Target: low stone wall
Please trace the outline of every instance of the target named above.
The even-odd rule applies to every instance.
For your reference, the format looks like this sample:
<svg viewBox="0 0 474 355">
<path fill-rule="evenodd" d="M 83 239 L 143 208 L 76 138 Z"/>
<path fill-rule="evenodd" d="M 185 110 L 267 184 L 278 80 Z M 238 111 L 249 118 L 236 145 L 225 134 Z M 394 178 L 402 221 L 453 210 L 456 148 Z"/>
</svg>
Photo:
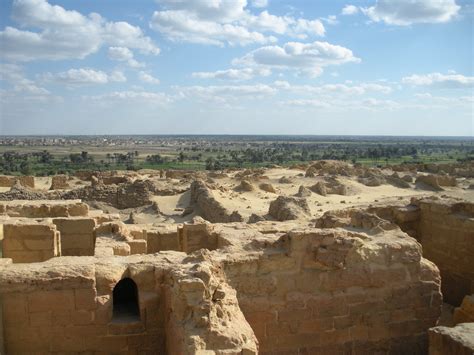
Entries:
<svg viewBox="0 0 474 355">
<path fill-rule="evenodd" d="M 54 201 L 50 200 L 46 201 L 25 201 L 17 200 L 15 201 L 0 201 L 0 214 L 4 214 L 11 217 L 43 218 L 86 216 L 89 214 L 89 208 L 87 204 L 83 203 L 79 200 L 59 201 Z"/>
<path fill-rule="evenodd" d="M 94 255 L 95 243 L 95 235 L 94 230 L 96 226 L 96 222 L 93 218 L 75 217 L 71 217 L 67 218 L 56 218 L 52 220 L 60 232 L 61 244 L 61 255 L 66 256 L 90 256 Z"/>
<path fill-rule="evenodd" d="M 68 184 L 68 176 L 66 175 L 54 175 L 56 176 L 52 176 L 52 181 L 51 185 L 50 190 L 67 189 L 71 187 Z"/>
<path fill-rule="evenodd" d="M 223 261 L 228 281 L 237 291 L 240 307 L 259 340 L 261 354 L 307 353 L 312 354 L 357 353 L 365 354 L 376 353 L 410 354 L 425 353 L 427 348 L 427 330 L 436 324 L 441 310 L 441 300 L 439 272 L 435 265 L 422 257 L 420 245 L 400 231 L 385 232 L 372 236 L 352 231 L 313 229 L 288 233 L 262 254 L 242 259 L 228 255 Z M 261 243 L 269 243 L 265 237 Z M 259 238 L 252 237 L 257 244 Z"/>
<path fill-rule="evenodd" d="M 3 236 L 2 247 L 3 257 L 12 259 L 13 263 L 26 263 L 41 262 L 61 255 L 60 235 L 55 225 L 47 221 L 40 222 L 24 220 L 18 220 L 14 222 L 8 222 L 3 225 Z"/>
<path fill-rule="evenodd" d="M 34 176 L 8 176 L 0 175 L 0 187 L 10 187 L 14 186 L 17 181 L 23 186 L 26 187 L 34 188 L 35 186 Z"/>
</svg>

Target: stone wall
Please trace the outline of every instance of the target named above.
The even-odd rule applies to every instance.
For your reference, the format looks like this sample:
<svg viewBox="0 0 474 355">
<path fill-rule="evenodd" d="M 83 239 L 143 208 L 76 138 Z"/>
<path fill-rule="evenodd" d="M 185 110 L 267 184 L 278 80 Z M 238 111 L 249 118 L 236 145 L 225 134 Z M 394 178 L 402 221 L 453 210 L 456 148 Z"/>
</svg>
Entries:
<svg viewBox="0 0 474 355">
<path fill-rule="evenodd" d="M 4 267 L 0 273 L 0 293 L 2 297 L 3 318 L 6 354 L 51 353 L 86 353 L 195 354 L 200 352 L 235 354 L 257 354 L 257 343 L 252 331 L 239 309 L 235 293 L 225 282 L 221 273 L 206 259 L 183 260 L 184 254 L 170 252 L 165 256 L 137 258 L 124 256 L 119 263 L 110 258 L 99 261 L 91 257 L 83 257 L 72 262 L 71 258 L 65 257 L 45 263 Z M 113 319 L 113 288 L 124 278 L 132 279 L 138 289 L 139 318 L 125 321 Z"/>
<path fill-rule="evenodd" d="M 89 212 L 89 208 L 87 204 L 83 203 L 79 200 L 61 201 L 22 201 L 16 200 L 18 201 L 0 201 L 0 214 L 4 214 L 11 217 L 43 218 L 56 217 L 87 216 Z"/>
<path fill-rule="evenodd" d="M 415 238 L 423 245 L 423 256 L 436 264 L 440 271 L 442 280 L 442 290 L 444 301 L 455 306 L 461 305 L 464 295 L 474 294 L 474 204 L 447 199 L 441 200 L 434 198 L 425 198 L 421 199 L 412 199 L 411 204 L 407 206 L 397 206 L 373 207 L 368 209 L 382 218 L 395 223 L 403 230 Z"/>
<path fill-rule="evenodd" d="M 190 190 L 191 198 L 191 203 L 195 208 L 200 216 L 209 221 L 215 223 L 223 223 L 244 221 L 242 217 L 237 211 L 230 212 L 218 201 L 214 198 L 211 191 L 202 180 L 196 180 L 192 182 Z"/>
<path fill-rule="evenodd" d="M 18 220 L 14 222 L 8 222 L 3 225 L 3 234 L 2 247 L 3 257 L 12 259 L 14 263 L 24 263 L 41 262 L 61 255 L 60 234 L 57 230 L 55 225 L 50 222 L 46 221 L 39 222 L 26 220 Z"/>
<path fill-rule="evenodd" d="M 423 246 L 423 253 L 424 257 L 434 262 L 440 270 L 442 281 L 442 291 L 445 302 L 457 306 L 461 303 L 464 295 L 474 294 L 474 204 L 462 203 L 449 203 L 428 199 L 424 199 L 417 202 L 421 212 L 420 222 L 418 230 L 420 241 Z"/>
<path fill-rule="evenodd" d="M 35 186 L 34 176 L 8 176 L 0 175 L 0 187 L 12 187 L 16 184 L 17 180 L 22 186 L 27 187 L 34 188 Z"/>
<path fill-rule="evenodd" d="M 54 175 L 56 176 L 52 176 L 52 182 L 50 188 L 50 190 L 67 189 L 71 187 L 68 184 L 68 176 L 66 175 Z"/>
<path fill-rule="evenodd" d="M 287 233 L 271 247 L 266 248 L 262 254 L 242 259 L 228 257 L 223 261 L 228 281 L 237 291 L 240 307 L 259 340 L 261 354 L 310 353 L 314 354 L 337 353 L 368 353 L 421 354 L 427 351 L 427 329 L 435 325 L 440 314 L 441 298 L 439 272 L 435 265 L 422 257 L 420 245 L 400 231 L 386 232 L 372 237 L 366 234 L 332 229 L 325 230 L 314 229 Z M 252 237 L 257 244 L 259 238 Z"/>
<path fill-rule="evenodd" d="M 96 222 L 93 218 L 77 217 L 71 217 L 67 218 L 56 218 L 52 220 L 60 232 L 61 244 L 61 255 L 66 256 L 81 256 L 94 255 L 95 243 L 95 235 L 94 230 L 96 226 Z"/>
</svg>

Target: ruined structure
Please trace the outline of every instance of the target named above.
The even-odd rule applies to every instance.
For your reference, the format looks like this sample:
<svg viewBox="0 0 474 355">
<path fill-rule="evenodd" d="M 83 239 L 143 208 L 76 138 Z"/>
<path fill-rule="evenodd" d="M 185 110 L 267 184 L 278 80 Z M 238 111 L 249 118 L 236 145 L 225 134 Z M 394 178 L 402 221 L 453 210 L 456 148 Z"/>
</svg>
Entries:
<svg viewBox="0 0 474 355">
<path fill-rule="evenodd" d="M 118 212 L 103 212 L 75 199 L 0 202 L 1 247 L 0 272 L 0 352 L 5 354 L 58 353 L 191 354 L 443 354 L 471 354 L 473 349 L 472 337 L 474 278 L 473 270 L 474 204 L 453 198 L 420 197 L 405 201 L 346 208 L 315 214 L 314 199 L 330 199 L 335 197 L 309 192 L 315 181 L 327 181 L 319 185 L 329 189 L 331 179 L 321 180 L 320 175 L 330 171 L 349 176 L 356 171 L 346 165 L 314 164 L 302 179 L 311 179 L 304 184 L 296 176 L 293 193 L 275 197 L 274 193 L 255 188 L 244 188 L 242 181 L 258 181 L 263 173 L 242 173 L 229 190 L 210 180 L 194 180 L 177 201 L 188 201 L 171 216 L 176 220 L 150 223 L 133 223 Z M 102 196 L 111 206 L 120 207 L 119 196 L 130 205 L 155 204 L 154 215 L 165 216 L 168 206 L 160 206 L 152 192 L 164 181 L 122 180 L 110 175 L 109 185 L 97 179 L 96 183 L 72 189 L 69 196 Z M 222 202 L 225 193 L 237 200 L 243 194 L 259 194 L 268 201 L 262 214 L 250 213 L 235 212 Z M 439 326 L 443 301 L 455 305 L 453 328 Z M 172 181 L 167 188 L 171 190 L 183 182 Z M 171 175 L 173 181 L 188 175 Z"/>
</svg>

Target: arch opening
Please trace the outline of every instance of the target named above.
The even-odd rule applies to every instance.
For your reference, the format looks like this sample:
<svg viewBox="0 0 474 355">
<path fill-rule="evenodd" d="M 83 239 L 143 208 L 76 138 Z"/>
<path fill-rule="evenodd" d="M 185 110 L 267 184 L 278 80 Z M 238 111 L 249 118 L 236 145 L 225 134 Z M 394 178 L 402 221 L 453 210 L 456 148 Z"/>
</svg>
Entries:
<svg viewBox="0 0 474 355">
<path fill-rule="evenodd" d="M 135 282 L 129 278 L 124 278 L 118 282 L 114 288 L 113 293 L 113 314 L 112 321 L 117 322 L 133 322 L 140 321 L 140 315 L 138 299 L 138 289 Z"/>
</svg>

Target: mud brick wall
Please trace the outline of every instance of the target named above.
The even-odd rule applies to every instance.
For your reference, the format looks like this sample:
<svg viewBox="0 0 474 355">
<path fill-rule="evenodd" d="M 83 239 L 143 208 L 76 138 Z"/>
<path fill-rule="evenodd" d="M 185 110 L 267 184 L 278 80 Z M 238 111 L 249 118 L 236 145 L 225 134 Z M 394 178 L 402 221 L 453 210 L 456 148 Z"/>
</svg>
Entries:
<svg viewBox="0 0 474 355">
<path fill-rule="evenodd" d="M 15 267 L 2 269 L 0 275 L 0 293 L 2 301 L 5 350 L 7 354 L 92 353 L 117 354 L 192 354 L 214 350 L 227 354 L 256 354 L 257 346 L 254 334 L 238 307 L 235 291 L 226 284 L 221 273 L 216 275 L 211 264 L 202 259 L 197 260 L 199 264 L 181 264 L 180 253 L 169 253 L 166 258 L 149 257 L 128 263 L 126 257 L 119 262 L 101 260 L 96 263 L 94 258 L 84 257 L 74 265 L 64 257 L 49 263 L 24 265 L 20 277 Z M 113 289 L 124 277 L 133 280 L 137 286 L 140 320 L 123 322 L 113 319 Z M 178 262 L 171 268 L 167 258 Z M 61 273 L 52 274 L 50 270 L 61 270 Z"/>
<path fill-rule="evenodd" d="M 215 250 L 217 247 L 218 238 L 216 234 L 213 233 L 211 226 L 205 223 L 191 224 L 185 223 L 182 227 L 178 228 L 178 236 L 180 240 L 181 246 L 181 251 L 188 253 L 191 253 L 195 251 L 200 249 L 205 248 L 209 250 Z"/>
<path fill-rule="evenodd" d="M 94 255 L 95 243 L 95 235 L 94 230 L 96 226 L 96 222 L 93 218 L 75 217 L 71 217 L 67 218 L 56 218 L 52 220 L 60 232 L 61 242 L 61 255 L 66 256 L 90 256 Z"/>
<path fill-rule="evenodd" d="M 14 223 L 7 223 L 3 225 L 3 238 L 2 243 L 3 257 L 12 259 L 13 263 L 24 263 L 41 262 L 61 255 L 60 236 L 54 224 L 46 222 L 38 222 L 18 221 Z"/>
<path fill-rule="evenodd" d="M 423 256 L 435 263 L 440 270 L 442 281 L 442 290 L 444 301 L 456 306 L 461 305 L 464 295 L 474 294 L 474 204 L 447 204 L 425 201 L 420 202 L 421 218 L 418 232 L 423 249 Z"/>
<path fill-rule="evenodd" d="M 155 292 L 155 268 L 126 271 L 127 276 L 132 277 L 139 289 L 139 303 L 141 315 L 141 322 L 117 324 L 111 323 L 113 310 L 112 289 L 120 279 L 116 279 L 124 270 L 117 271 L 115 267 L 103 267 L 96 270 L 100 276 L 95 281 L 95 267 L 82 266 L 73 272 L 73 267 L 55 281 L 48 279 L 48 275 L 42 275 L 44 284 L 39 283 L 35 288 L 3 294 L 3 302 L 5 341 L 7 354 L 52 353 L 75 353 L 88 352 L 117 353 L 165 353 L 164 317 L 166 313 L 163 308 L 163 302 L 159 302 L 159 292 Z"/>
<path fill-rule="evenodd" d="M 19 176 L 18 177 L 12 176 L 1 176 L 0 174 L 0 187 L 11 187 L 15 185 L 16 181 L 19 181 L 22 186 L 27 187 L 34 188 L 35 186 L 34 176 Z"/>
<path fill-rule="evenodd" d="M 174 226 L 171 228 L 163 228 L 157 229 L 147 230 L 146 234 L 147 242 L 147 253 L 149 254 L 156 253 L 160 251 L 170 250 L 181 251 L 181 247 L 176 227 Z"/>
<path fill-rule="evenodd" d="M 441 298 L 439 272 L 435 265 L 421 257 L 421 248 L 416 242 L 401 232 L 397 235 L 379 236 L 372 240 L 366 236 L 348 232 L 345 237 L 332 231 L 315 229 L 310 231 L 291 232 L 281 238 L 273 250 L 268 249 L 260 256 L 245 260 L 224 261 L 229 284 L 236 288 L 240 307 L 260 343 L 260 354 L 315 353 L 425 353 L 427 346 L 427 330 L 435 324 L 440 314 Z"/>
<path fill-rule="evenodd" d="M 75 201 L 18 201 L 4 201 L 0 202 L 0 212 L 12 217 L 41 218 L 57 217 L 80 216 L 87 216 L 89 212 L 88 204 L 83 203 L 79 200 Z"/>
</svg>

